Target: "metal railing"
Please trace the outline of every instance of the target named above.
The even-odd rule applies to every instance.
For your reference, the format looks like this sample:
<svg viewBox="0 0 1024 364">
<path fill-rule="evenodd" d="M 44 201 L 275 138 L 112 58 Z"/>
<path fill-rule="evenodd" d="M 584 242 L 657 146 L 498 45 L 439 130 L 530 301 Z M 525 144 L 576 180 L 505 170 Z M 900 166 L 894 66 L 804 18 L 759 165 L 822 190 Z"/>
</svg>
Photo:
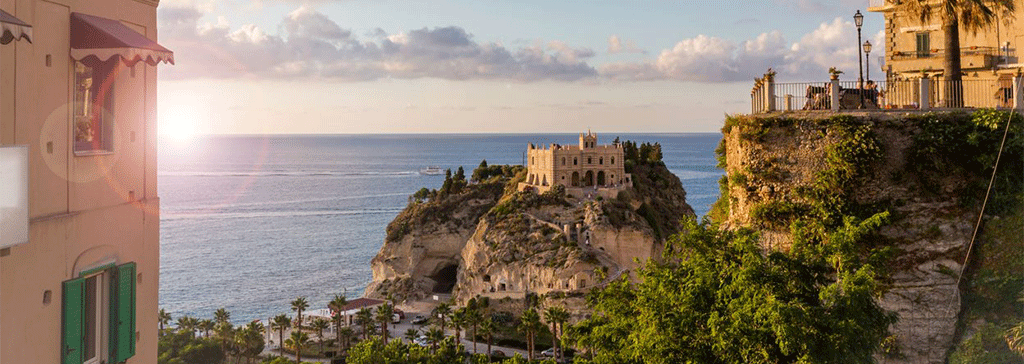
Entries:
<svg viewBox="0 0 1024 364">
<path fill-rule="evenodd" d="M 1002 49 L 995 47 L 975 47 L 965 47 L 960 49 L 960 53 L 961 57 L 980 55 L 986 55 L 1000 59 L 999 57 L 1013 57 L 1016 49 Z M 925 51 L 897 51 L 892 54 L 892 59 L 896 61 L 907 60 L 937 58 L 943 58 L 945 55 L 945 49 L 933 49 Z"/>
<path fill-rule="evenodd" d="M 886 3 L 890 1 L 891 0 L 869 0 L 868 3 L 868 8 L 873 8 L 882 7 L 886 5 Z"/>
<path fill-rule="evenodd" d="M 778 111 L 819 110 L 837 111 L 844 110 L 904 110 L 942 108 L 946 109 L 997 108 L 1024 108 L 1024 78 L 953 81 L 931 78 L 879 81 L 868 81 L 862 86 L 856 81 L 831 80 L 827 82 L 775 83 L 773 79 L 759 79 L 751 91 L 752 113 Z"/>
</svg>

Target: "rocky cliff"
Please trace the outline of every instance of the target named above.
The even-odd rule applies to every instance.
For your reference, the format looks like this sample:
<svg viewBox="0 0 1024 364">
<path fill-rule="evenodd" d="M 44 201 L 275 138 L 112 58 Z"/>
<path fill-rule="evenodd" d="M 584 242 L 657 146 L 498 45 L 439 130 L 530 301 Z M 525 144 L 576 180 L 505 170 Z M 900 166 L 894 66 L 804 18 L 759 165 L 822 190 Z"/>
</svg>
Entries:
<svg viewBox="0 0 1024 364">
<path fill-rule="evenodd" d="M 377 256 L 372 260 L 373 280 L 365 292 L 368 297 L 392 296 L 398 300 L 422 298 L 435 293 L 451 293 L 458 302 L 478 295 L 492 298 L 495 303 L 523 300 L 528 294 L 544 294 L 564 299 L 579 298 L 587 288 L 624 274 L 637 267 L 637 262 L 660 256 L 665 237 L 678 232 L 678 221 L 687 216 L 693 216 L 693 211 L 686 202 L 681 182 L 659 161 L 634 161 L 629 164 L 634 177 L 634 188 L 620 191 L 614 199 L 571 195 L 558 187 L 546 193 L 516 192 L 514 186 L 523 180 L 526 170 L 505 168 L 509 173 L 465 186 L 457 193 L 437 193 L 434 197 L 412 202 L 389 226 L 386 241 Z"/>
<path fill-rule="evenodd" d="M 979 322 L 992 321 L 996 311 L 1015 312 L 1021 308 L 1012 302 L 1021 291 L 1019 274 L 1022 264 L 1020 257 L 1022 226 L 998 222 L 1001 218 L 1021 216 L 1021 127 L 1014 128 L 1000 174 L 988 204 L 982 231 L 971 254 L 984 256 L 984 261 L 966 259 L 1005 125 L 1006 114 L 981 112 L 974 114 L 868 114 L 853 116 L 793 113 L 768 117 L 737 117 L 727 120 L 718 154 L 727 175 L 722 182 L 722 198 L 709 215 L 727 226 L 759 229 L 766 250 L 787 250 L 792 240 L 791 223 L 803 216 L 821 214 L 825 210 L 863 217 L 887 210 L 892 218 L 873 240 L 878 247 L 892 248 L 893 254 L 888 264 L 888 287 L 881 304 L 900 316 L 880 358 L 893 363 L 943 363 Z M 973 308 L 972 299 L 988 302 L 997 308 Z M 959 281 L 965 261 L 973 265 Z M 985 283 L 975 277 L 986 274 Z"/>
</svg>

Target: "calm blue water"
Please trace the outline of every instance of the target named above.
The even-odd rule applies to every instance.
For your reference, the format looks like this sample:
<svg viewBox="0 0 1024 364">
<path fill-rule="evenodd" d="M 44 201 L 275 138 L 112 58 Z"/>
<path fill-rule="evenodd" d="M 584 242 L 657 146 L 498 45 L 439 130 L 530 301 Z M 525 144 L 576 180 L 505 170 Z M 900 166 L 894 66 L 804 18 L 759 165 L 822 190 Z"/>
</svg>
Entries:
<svg viewBox="0 0 1024 364">
<path fill-rule="evenodd" d="M 484 158 L 491 164 L 520 164 L 526 144 L 575 143 L 577 135 L 392 135 L 316 136 L 227 136 L 205 137 L 187 142 L 161 140 L 158 171 L 161 202 L 161 254 L 160 305 L 176 318 L 183 314 L 208 318 L 216 308 L 224 307 L 232 313 L 232 321 L 238 323 L 290 312 L 290 300 L 305 295 L 313 308 L 323 308 L 334 293 L 358 298 L 372 277 L 369 260 L 379 251 L 385 235 L 385 227 L 407 203 L 407 196 L 422 187 L 439 188 L 444 176 L 424 176 L 417 173 L 421 167 L 435 165 L 454 169 L 464 165 L 468 175 Z M 720 134 L 621 134 L 622 139 L 662 143 L 665 163 L 682 180 L 689 202 L 701 217 L 718 197 L 717 181 L 722 172 L 715 168 L 714 150 L 720 138 Z M 601 143 L 608 143 L 616 135 L 602 135 Z"/>
</svg>

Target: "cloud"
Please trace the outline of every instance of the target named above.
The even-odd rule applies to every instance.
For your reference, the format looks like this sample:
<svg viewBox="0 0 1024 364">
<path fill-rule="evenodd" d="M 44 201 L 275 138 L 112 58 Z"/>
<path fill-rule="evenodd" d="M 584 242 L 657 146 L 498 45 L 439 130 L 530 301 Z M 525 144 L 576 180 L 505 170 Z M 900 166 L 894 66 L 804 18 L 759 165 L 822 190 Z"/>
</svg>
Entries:
<svg viewBox="0 0 1024 364">
<path fill-rule="evenodd" d="M 323 14 L 303 5 L 287 15 L 280 23 L 280 35 L 272 35 L 252 24 L 234 27 L 221 17 L 217 23 L 199 24 L 204 12 L 194 7 L 162 7 L 158 13 L 162 36 L 160 41 L 176 52 L 178 65 L 161 71 L 162 76 L 174 79 L 195 78 L 314 78 L 344 81 L 374 80 L 384 78 L 435 78 L 455 80 L 480 79 L 498 79 L 528 82 L 546 80 L 573 81 L 597 76 L 597 70 L 586 62 L 595 55 L 591 49 L 572 47 L 560 41 L 511 49 L 496 43 L 477 42 L 465 29 L 455 26 L 417 29 L 391 35 L 377 28 L 368 39 L 359 39 Z"/>
<path fill-rule="evenodd" d="M 600 74 L 606 78 L 623 81 L 638 81 L 669 80 L 703 82 L 729 82 L 749 80 L 762 75 L 770 66 L 784 76 L 804 80 L 818 76 L 825 77 L 827 68 L 834 66 L 844 70 L 856 69 L 857 61 L 856 30 L 851 22 L 837 18 L 831 22 L 823 23 L 813 31 L 805 35 L 797 42 L 789 43 L 779 31 L 765 32 L 753 39 L 738 43 L 717 37 L 701 35 L 678 42 L 673 48 L 663 50 L 656 59 L 630 63 L 614 63 L 602 65 L 599 69 Z"/>
<path fill-rule="evenodd" d="M 616 35 L 611 35 L 608 40 L 609 45 L 608 48 L 608 53 L 614 54 L 621 53 L 639 53 L 646 54 L 646 51 L 638 48 L 632 41 L 622 40 Z"/>
</svg>

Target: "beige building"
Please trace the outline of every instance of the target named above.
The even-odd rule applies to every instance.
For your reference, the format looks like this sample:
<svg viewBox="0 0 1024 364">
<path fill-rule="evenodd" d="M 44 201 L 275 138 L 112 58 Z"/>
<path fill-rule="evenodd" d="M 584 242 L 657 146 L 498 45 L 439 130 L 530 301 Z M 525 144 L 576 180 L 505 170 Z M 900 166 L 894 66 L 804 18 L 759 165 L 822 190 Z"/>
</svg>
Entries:
<svg viewBox="0 0 1024 364">
<path fill-rule="evenodd" d="M 159 268 L 159 199 L 157 194 L 156 117 L 157 63 L 173 63 L 173 54 L 153 41 L 157 38 L 156 0 L 0 0 L 0 8 L 32 26 L 31 42 L 17 41 L 0 46 L 0 147 L 27 150 L 27 241 L 0 248 L 0 364 L 43 363 L 156 363 Z M 18 192 L 0 185 L 0 199 Z"/>
<path fill-rule="evenodd" d="M 873 72 L 878 70 L 878 64 L 883 67 L 884 74 L 897 78 L 920 78 L 924 71 L 933 76 L 941 76 L 943 68 L 944 38 L 940 17 L 934 16 L 929 23 L 922 24 L 918 16 L 898 11 L 894 5 L 898 0 L 870 0 L 868 10 L 884 14 L 885 45 L 883 62 L 872 62 Z M 1009 88 L 1012 76 L 1019 68 L 1024 67 L 1020 60 L 1018 52 L 1019 46 L 1024 45 L 1024 6 L 1018 4 L 1013 14 L 998 13 L 996 22 L 984 29 L 975 33 L 961 29 L 960 38 L 962 65 L 965 80 L 975 79 L 1004 81 Z"/>
<path fill-rule="evenodd" d="M 623 147 L 619 144 L 605 145 L 598 145 L 597 135 L 589 132 L 586 134 L 580 133 L 578 146 L 567 146 L 552 144 L 545 148 L 530 144 L 526 155 L 528 171 L 527 180 L 519 185 L 519 190 L 532 189 L 542 193 L 558 185 L 565 186 L 570 193 L 576 192 L 578 197 L 584 190 L 605 191 L 618 191 L 632 186 L 631 176 L 624 171 Z"/>
</svg>

